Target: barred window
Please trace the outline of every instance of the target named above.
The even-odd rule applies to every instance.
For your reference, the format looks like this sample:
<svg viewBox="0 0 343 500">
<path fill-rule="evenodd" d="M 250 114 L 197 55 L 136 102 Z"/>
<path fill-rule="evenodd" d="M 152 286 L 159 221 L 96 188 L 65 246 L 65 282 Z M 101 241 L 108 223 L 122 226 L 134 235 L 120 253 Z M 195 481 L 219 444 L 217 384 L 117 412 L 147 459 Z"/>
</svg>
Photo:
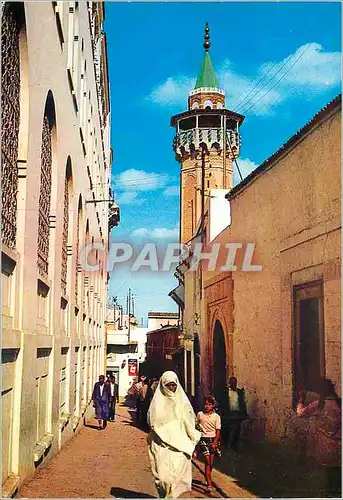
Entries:
<svg viewBox="0 0 343 500">
<path fill-rule="evenodd" d="M 81 200 L 80 198 L 79 203 L 77 221 L 76 242 L 76 253 L 75 251 L 76 257 L 76 262 L 75 283 L 75 303 L 78 304 L 78 297 L 79 279 L 79 275 L 78 277 L 79 271 L 79 247 L 80 229 L 81 209 Z"/>
<path fill-rule="evenodd" d="M 1 177 L 2 199 L 2 240 L 4 244 L 11 248 L 15 248 L 16 244 L 16 232 L 18 177 L 17 170 L 18 148 L 19 129 L 20 119 L 20 64 L 19 37 L 20 27 L 15 15 L 10 9 L 5 7 L 2 17 L 1 50 L 2 67 L 1 80 L 1 118 L 2 122 L 1 133 L 1 149 L 2 171 Z"/>
<path fill-rule="evenodd" d="M 41 154 L 41 168 L 40 191 L 39 204 L 38 227 L 38 258 L 37 263 L 40 276 L 44 278 L 48 278 L 49 250 L 49 234 L 50 236 L 49 220 L 51 200 L 52 163 L 52 138 L 50 121 L 47 115 L 45 115 L 43 123 Z"/>
<path fill-rule="evenodd" d="M 64 210 L 63 225 L 62 248 L 62 257 L 61 280 L 61 290 L 63 295 L 66 296 L 67 292 L 67 270 L 68 256 L 67 249 L 68 241 L 69 219 L 69 179 L 67 173 L 65 178 L 64 199 Z"/>
</svg>

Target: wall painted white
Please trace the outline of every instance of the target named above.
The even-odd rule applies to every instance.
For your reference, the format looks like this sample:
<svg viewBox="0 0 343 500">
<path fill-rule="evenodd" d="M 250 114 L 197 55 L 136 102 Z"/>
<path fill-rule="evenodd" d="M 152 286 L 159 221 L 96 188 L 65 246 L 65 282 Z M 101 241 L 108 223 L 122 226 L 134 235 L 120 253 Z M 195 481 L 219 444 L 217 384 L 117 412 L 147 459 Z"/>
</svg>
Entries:
<svg viewBox="0 0 343 500">
<path fill-rule="evenodd" d="M 224 196 L 230 191 L 226 189 L 212 189 L 210 192 L 209 214 L 210 236 L 210 243 L 227 227 L 231 225 L 231 221 L 230 202 Z"/>
</svg>

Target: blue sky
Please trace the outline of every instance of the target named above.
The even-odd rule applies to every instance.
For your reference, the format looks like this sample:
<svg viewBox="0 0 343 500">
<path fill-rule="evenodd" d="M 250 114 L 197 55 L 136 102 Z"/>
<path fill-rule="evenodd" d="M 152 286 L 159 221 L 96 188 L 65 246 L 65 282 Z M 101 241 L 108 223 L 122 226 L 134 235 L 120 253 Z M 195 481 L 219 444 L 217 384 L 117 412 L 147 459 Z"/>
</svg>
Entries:
<svg viewBox="0 0 343 500">
<path fill-rule="evenodd" d="M 208 20 L 211 31 L 211 58 L 221 86 L 226 92 L 226 107 L 245 115 L 246 119 L 241 129 L 242 143 L 240 166 L 244 176 L 270 155 L 301 127 L 322 107 L 340 92 L 341 3 L 308 2 L 300 3 L 223 3 L 126 3 L 106 2 L 105 30 L 107 34 L 112 120 L 111 136 L 114 158 L 112 169 L 112 186 L 121 209 L 121 223 L 111 232 L 112 241 L 132 241 L 139 245 L 146 241 L 154 241 L 160 244 L 178 240 L 179 200 L 178 196 L 179 176 L 179 164 L 175 161 L 172 146 L 174 132 L 170 125 L 170 117 L 187 109 L 187 98 L 202 63 L 204 26 Z M 136 316 L 145 318 L 149 310 L 173 311 L 177 308 L 167 294 L 177 284 L 171 272 L 130 272 L 127 266 L 116 268 L 111 277 L 110 290 L 124 304 L 129 285 L 136 295 Z"/>
</svg>

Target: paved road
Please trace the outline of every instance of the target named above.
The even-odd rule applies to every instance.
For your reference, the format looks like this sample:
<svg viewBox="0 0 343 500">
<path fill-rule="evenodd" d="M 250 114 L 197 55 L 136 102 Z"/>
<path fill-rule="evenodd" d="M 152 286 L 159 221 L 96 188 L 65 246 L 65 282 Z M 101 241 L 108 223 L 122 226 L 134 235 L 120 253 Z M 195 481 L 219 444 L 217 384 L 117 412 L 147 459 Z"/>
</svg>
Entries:
<svg viewBox="0 0 343 500">
<path fill-rule="evenodd" d="M 118 413 L 116 422 L 110 423 L 105 431 L 98 431 L 95 427 L 97 422 L 93 419 L 54 457 L 47 464 L 44 468 L 38 470 L 32 480 L 22 487 L 19 493 L 18 498 L 88 498 L 92 497 L 103 498 L 115 497 L 120 498 L 157 498 L 147 452 L 146 433 L 134 426 L 129 413 L 125 407 L 118 407 Z M 182 495 L 187 498 L 206 498 L 204 478 L 198 468 L 193 467 L 193 491 Z M 225 496 L 214 490 L 213 497 Z"/>
</svg>

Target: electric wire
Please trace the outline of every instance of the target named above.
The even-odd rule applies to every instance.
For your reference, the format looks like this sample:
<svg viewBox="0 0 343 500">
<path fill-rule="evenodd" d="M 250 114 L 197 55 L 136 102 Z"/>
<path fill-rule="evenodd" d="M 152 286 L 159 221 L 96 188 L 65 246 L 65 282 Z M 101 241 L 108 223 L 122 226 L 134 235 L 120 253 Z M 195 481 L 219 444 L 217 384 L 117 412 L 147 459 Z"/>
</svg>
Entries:
<svg viewBox="0 0 343 500">
<path fill-rule="evenodd" d="M 261 98 L 256 101 L 246 110 L 245 107 L 257 97 L 266 88 L 268 84 L 272 82 L 275 78 L 288 63 L 296 57 L 296 54 L 292 54 L 291 58 L 287 58 L 277 71 L 273 75 L 268 81 L 264 87 L 263 87 L 250 98 L 237 108 L 237 111 L 241 109 L 243 113 L 246 113 L 259 102 L 261 101 Z M 304 49 L 301 53 L 289 66 L 283 73 L 282 75 L 272 87 L 268 89 L 267 93 L 263 94 L 263 96 L 269 94 L 272 89 L 281 81 L 282 81 L 292 68 L 300 59 L 304 54 L 310 47 L 310 44 L 307 44 Z"/>
<path fill-rule="evenodd" d="M 265 97 L 284 79 L 295 64 L 300 60 L 310 47 L 309 43 L 302 52 L 288 69 L 276 83 L 264 94 L 254 103 L 246 110 L 245 109 L 244 113 L 247 113 L 254 107 Z"/>
</svg>

